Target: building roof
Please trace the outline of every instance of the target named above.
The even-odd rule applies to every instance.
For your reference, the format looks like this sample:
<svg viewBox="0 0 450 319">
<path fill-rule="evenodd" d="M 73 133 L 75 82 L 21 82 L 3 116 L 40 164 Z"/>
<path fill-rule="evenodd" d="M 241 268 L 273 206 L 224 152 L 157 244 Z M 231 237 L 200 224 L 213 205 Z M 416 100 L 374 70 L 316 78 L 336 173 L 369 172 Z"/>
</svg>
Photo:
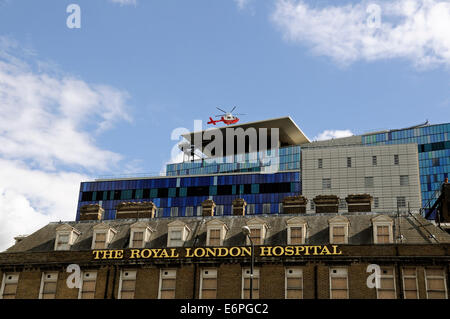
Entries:
<svg viewBox="0 0 450 319">
<path fill-rule="evenodd" d="M 306 245 L 320 245 L 329 244 L 329 220 L 337 216 L 345 216 L 349 222 L 349 245 L 373 245 L 372 223 L 373 218 L 381 214 L 373 213 L 349 213 L 347 214 L 315 214 L 311 215 L 285 214 L 276 216 L 268 215 L 196 217 L 139 219 L 139 221 L 145 221 L 153 231 L 146 248 L 162 248 L 167 246 L 167 239 L 168 225 L 176 220 L 184 223 L 190 230 L 185 246 L 206 246 L 207 226 L 208 221 L 215 220 L 222 221 L 228 228 L 224 241 L 224 246 L 236 246 L 245 245 L 245 236 L 240 229 L 256 218 L 263 220 L 267 226 L 265 245 L 286 245 L 287 231 L 287 223 L 294 217 L 301 217 L 302 221 L 306 221 L 307 229 Z M 401 215 L 398 219 L 396 214 L 388 214 L 394 222 L 394 236 L 398 237 L 398 228 L 404 239 L 403 244 L 423 244 L 450 243 L 450 235 L 433 224 L 418 214 L 408 215 Z M 114 249 L 128 248 L 130 233 L 130 227 L 138 221 L 137 219 L 118 220 L 64 222 L 81 233 L 71 248 L 72 251 L 90 250 L 91 248 L 94 227 L 102 223 L 111 227 L 117 231 L 109 248 Z M 64 223 L 50 223 L 9 248 L 6 252 L 46 252 L 53 251 L 56 237 L 56 229 Z M 433 235 L 436 239 L 429 236 Z"/>
<path fill-rule="evenodd" d="M 249 128 L 255 128 L 258 134 L 260 128 L 267 128 L 267 133 L 270 137 L 271 128 L 278 128 L 279 132 L 280 146 L 303 145 L 301 144 L 310 143 L 310 140 L 290 117 L 286 116 L 272 119 L 237 124 L 233 125 L 218 127 L 212 127 L 209 129 L 215 129 L 219 130 L 224 138 L 224 143 L 225 145 L 226 129 L 232 129 L 241 128 L 245 131 Z M 196 131 L 181 135 L 197 148 L 202 148 L 210 143 L 211 141 L 202 139 L 203 135 L 209 130 L 205 130 L 201 131 Z M 198 143 L 196 139 L 198 139 Z"/>
</svg>

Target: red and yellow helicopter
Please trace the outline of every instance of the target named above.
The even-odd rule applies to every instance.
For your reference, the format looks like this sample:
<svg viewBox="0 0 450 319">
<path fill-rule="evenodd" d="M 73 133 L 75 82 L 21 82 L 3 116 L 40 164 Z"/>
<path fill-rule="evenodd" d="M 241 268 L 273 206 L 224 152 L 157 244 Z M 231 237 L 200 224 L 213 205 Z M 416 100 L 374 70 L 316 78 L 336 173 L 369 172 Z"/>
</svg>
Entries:
<svg viewBox="0 0 450 319">
<path fill-rule="evenodd" d="M 232 113 L 236 108 L 236 106 L 234 106 L 232 110 L 228 112 L 221 109 L 217 107 L 216 108 L 224 113 L 224 115 L 215 115 L 215 117 L 220 117 L 220 120 L 214 120 L 212 119 L 214 118 L 210 117 L 209 118 L 210 121 L 206 124 L 211 124 L 216 125 L 216 123 L 221 122 L 226 123 L 224 124 L 229 125 L 237 123 L 239 120 L 240 119 L 232 114 Z M 234 114 L 237 115 L 246 115 L 244 114 Z"/>
</svg>

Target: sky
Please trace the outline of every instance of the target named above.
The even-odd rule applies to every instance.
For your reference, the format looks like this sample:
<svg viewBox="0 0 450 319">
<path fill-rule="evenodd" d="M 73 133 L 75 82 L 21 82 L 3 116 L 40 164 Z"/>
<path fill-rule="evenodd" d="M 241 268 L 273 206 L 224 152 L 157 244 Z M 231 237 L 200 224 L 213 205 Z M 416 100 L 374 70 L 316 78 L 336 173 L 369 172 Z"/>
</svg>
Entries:
<svg viewBox="0 0 450 319">
<path fill-rule="evenodd" d="M 80 182 L 103 176 L 143 174 L 157 175 L 163 173 L 165 164 L 178 158 L 172 151 L 179 139 L 172 134 L 181 128 L 194 130 L 194 120 L 202 120 L 206 129 L 209 116 L 218 114 L 216 107 L 229 110 L 236 106 L 243 122 L 290 116 L 311 140 L 335 138 L 384 129 L 402 128 L 429 121 L 433 124 L 450 122 L 450 1 L 426 0 L 357 1 L 305 0 L 69 0 L 0 0 L 0 251 L 12 245 L 14 236 L 30 234 L 49 222 L 74 220 Z"/>
</svg>

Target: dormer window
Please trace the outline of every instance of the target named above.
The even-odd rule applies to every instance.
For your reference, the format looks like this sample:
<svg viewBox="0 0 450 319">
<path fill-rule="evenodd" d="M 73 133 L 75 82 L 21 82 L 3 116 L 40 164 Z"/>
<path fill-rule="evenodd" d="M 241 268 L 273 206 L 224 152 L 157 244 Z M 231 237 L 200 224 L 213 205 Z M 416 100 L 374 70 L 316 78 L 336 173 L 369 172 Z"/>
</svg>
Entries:
<svg viewBox="0 0 450 319">
<path fill-rule="evenodd" d="M 142 222 L 138 222 L 130 226 L 130 237 L 129 248 L 144 248 L 147 242 L 149 241 L 151 234 L 153 231 L 149 226 L 147 223 Z"/>
<path fill-rule="evenodd" d="M 71 247 L 77 239 L 80 236 L 81 232 L 67 224 L 64 224 L 56 228 L 56 238 L 55 243 L 54 250 L 58 250 L 65 251 L 70 250 Z"/>
<path fill-rule="evenodd" d="M 305 243 L 306 233 L 307 224 L 305 219 L 299 217 L 295 217 L 290 219 L 286 222 L 287 228 L 287 244 L 290 245 L 300 245 Z"/>
<path fill-rule="evenodd" d="M 226 224 L 220 221 L 216 220 L 212 220 L 207 223 L 207 246 L 222 246 L 228 228 Z"/>
<path fill-rule="evenodd" d="M 180 221 L 177 220 L 172 222 L 168 224 L 168 235 L 167 246 L 170 247 L 181 247 L 183 246 L 185 241 L 186 241 L 190 231 L 189 227 L 184 223 Z"/>
<path fill-rule="evenodd" d="M 375 244 L 382 244 L 393 243 L 393 219 L 385 215 L 380 215 L 376 217 L 375 216 L 372 220 L 373 230 L 373 239 Z"/>
<path fill-rule="evenodd" d="M 343 216 L 337 216 L 335 217 L 330 219 L 329 222 L 329 239 L 331 244 L 346 244 L 348 243 L 349 231 L 349 222 L 347 218 Z"/>
<path fill-rule="evenodd" d="M 106 249 L 108 246 L 112 241 L 117 231 L 111 227 L 103 223 L 98 225 L 94 226 L 94 228 L 92 244 L 91 248 L 94 249 Z"/>
<path fill-rule="evenodd" d="M 254 245 L 260 245 L 264 244 L 264 242 L 266 235 L 267 225 L 264 220 L 257 218 L 255 218 L 248 221 L 247 225 L 250 229 L 250 238 Z M 249 245 L 251 244 L 250 239 L 249 241 L 248 235 L 246 239 L 246 244 Z"/>
</svg>

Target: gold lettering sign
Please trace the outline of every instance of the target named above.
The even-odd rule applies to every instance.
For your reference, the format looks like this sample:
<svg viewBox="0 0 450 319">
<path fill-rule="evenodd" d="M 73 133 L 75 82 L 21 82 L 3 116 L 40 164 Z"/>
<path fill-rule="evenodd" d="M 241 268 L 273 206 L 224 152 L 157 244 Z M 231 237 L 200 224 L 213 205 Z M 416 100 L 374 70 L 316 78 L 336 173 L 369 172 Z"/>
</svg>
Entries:
<svg viewBox="0 0 450 319">
<path fill-rule="evenodd" d="M 240 257 L 250 257 L 252 254 L 251 247 L 245 246 L 236 246 L 232 247 L 205 247 L 165 248 L 140 249 L 100 250 L 93 250 L 93 260 L 137 259 L 164 259 L 189 258 Z M 327 245 L 315 245 L 311 246 L 259 246 L 255 247 L 255 256 L 262 257 L 307 256 L 324 256 L 341 255 L 342 252 L 337 245 L 325 246 Z"/>
</svg>

